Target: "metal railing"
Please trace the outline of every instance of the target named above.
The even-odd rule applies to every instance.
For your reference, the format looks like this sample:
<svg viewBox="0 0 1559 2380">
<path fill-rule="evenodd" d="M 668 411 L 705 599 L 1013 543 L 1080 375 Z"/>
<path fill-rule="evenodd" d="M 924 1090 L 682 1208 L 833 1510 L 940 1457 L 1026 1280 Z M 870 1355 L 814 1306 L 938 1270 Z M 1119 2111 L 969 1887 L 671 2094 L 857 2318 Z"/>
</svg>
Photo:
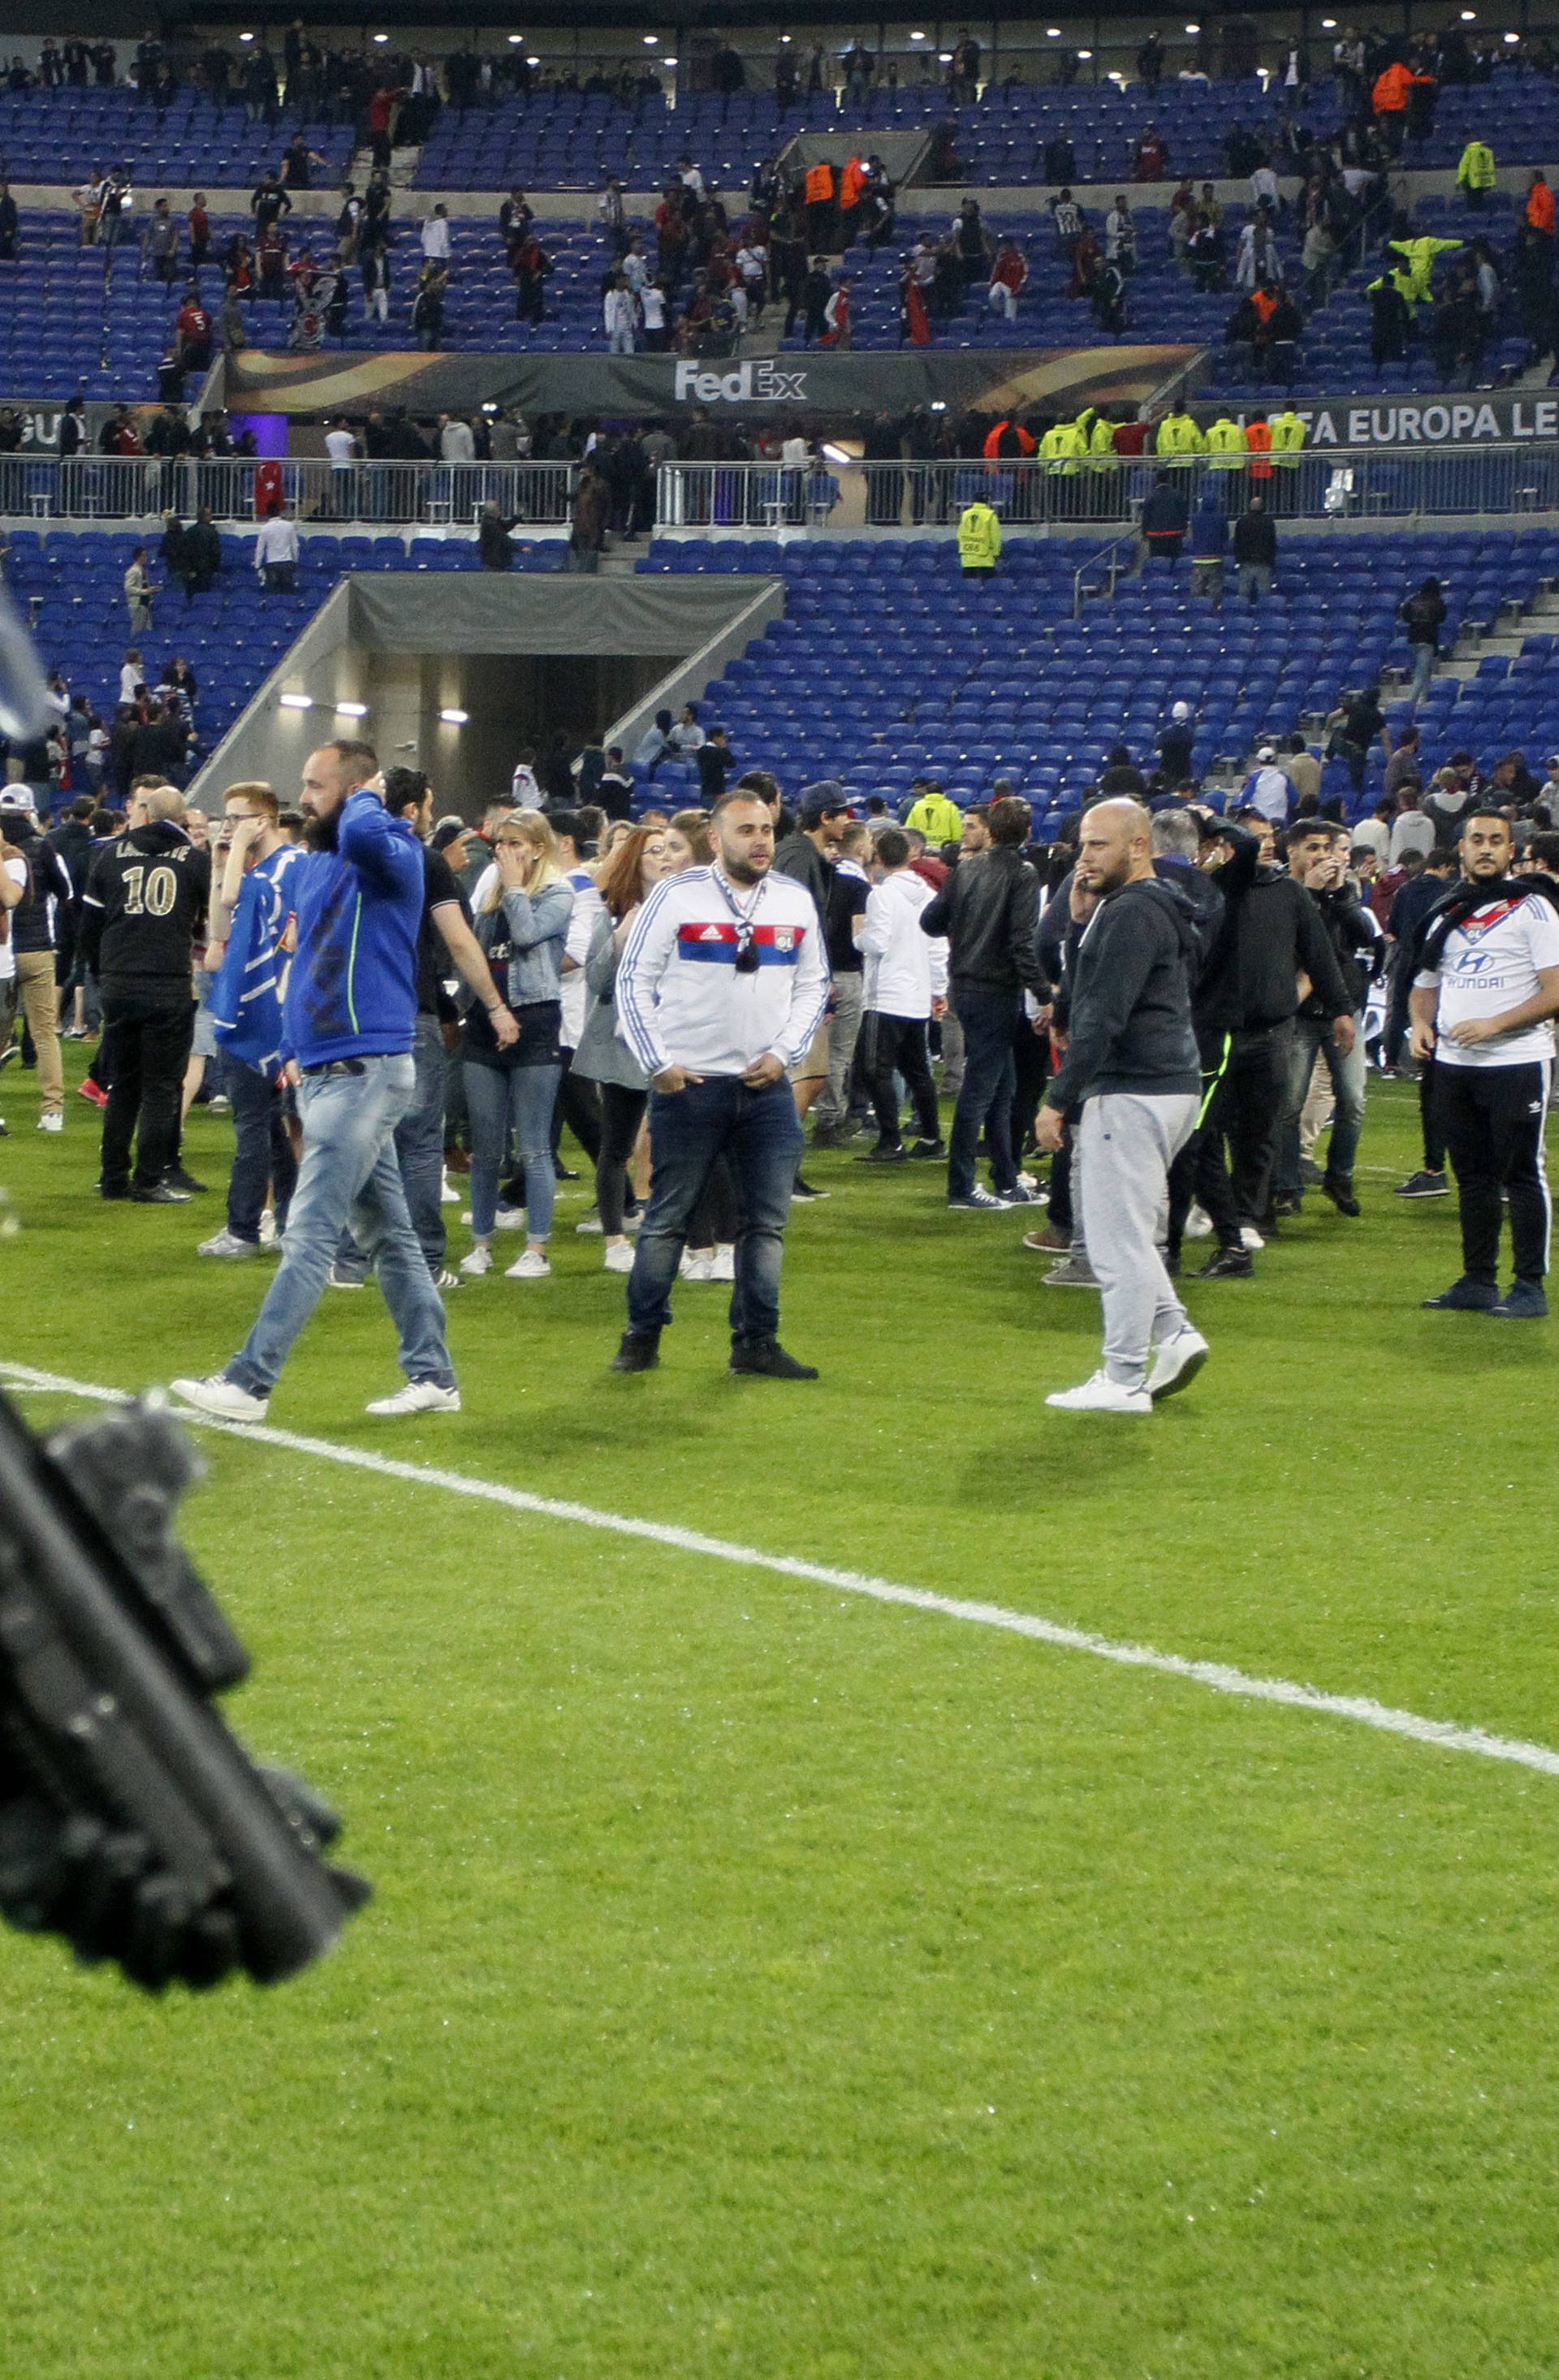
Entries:
<svg viewBox="0 0 1559 2380">
<path fill-rule="evenodd" d="M 1156 460 L 1076 456 L 1058 461 L 830 461 L 824 468 L 749 462 L 665 462 L 655 473 L 655 526 L 662 530 L 746 531 L 782 537 L 951 528 L 974 499 L 984 498 L 1013 528 L 1099 528 L 1125 539 L 1161 470 L 1183 490 L 1189 512 L 1208 481 L 1224 488 L 1231 509 L 1261 492 L 1281 516 L 1297 520 L 1361 519 L 1405 525 L 1423 518 L 1559 513 L 1559 438 L 1472 448 L 1314 450 L 1289 456 Z M 580 466 L 576 462 L 477 463 L 164 458 L 83 456 L 66 462 L 20 453 L 0 457 L 0 516 L 13 521 L 151 522 L 170 510 L 190 519 L 202 505 L 225 526 L 247 525 L 279 504 L 300 523 L 335 530 L 443 528 L 469 533 L 486 503 L 518 525 L 554 529 L 568 526 Z"/>
<path fill-rule="evenodd" d="M 1135 531 L 1116 538 L 1091 554 L 1073 574 L 1073 617 L 1080 618 L 1089 597 L 1097 594 L 1113 600 L 1120 577 L 1136 569 L 1139 553 L 1139 540 Z M 1096 574 L 1102 572 L 1102 584 L 1093 584 Z"/>
<path fill-rule="evenodd" d="M 568 522 L 579 467 L 575 463 L 466 463 L 360 460 L 340 467 L 323 460 L 297 459 L 83 456 L 65 462 L 18 454 L 0 457 L 0 515 L 12 518 L 111 522 L 151 519 L 173 510 L 188 520 L 204 506 L 222 524 L 250 523 L 280 503 L 298 522 L 332 528 L 469 527 L 488 502 L 516 523 L 554 528 Z"/>
</svg>

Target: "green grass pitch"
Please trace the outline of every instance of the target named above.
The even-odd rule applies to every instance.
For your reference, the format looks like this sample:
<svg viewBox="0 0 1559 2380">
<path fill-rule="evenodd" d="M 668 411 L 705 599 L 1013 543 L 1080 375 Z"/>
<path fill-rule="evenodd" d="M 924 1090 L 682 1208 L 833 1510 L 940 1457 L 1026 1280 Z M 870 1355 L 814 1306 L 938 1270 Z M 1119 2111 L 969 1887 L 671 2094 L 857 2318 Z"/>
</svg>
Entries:
<svg viewBox="0 0 1559 2380">
<path fill-rule="evenodd" d="M 50 1945 L 0 1937 L 0 2370 L 18 2380 L 1551 2380 L 1554 2371 L 1558 1779 L 907 1609 L 212 1434 L 187 1536 L 258 1658 L 231 1712 L 248 1739 L 333 1792 L 377 1897 L 332 1960 L 284 1989 L 148 2003 Z M 1372 1087 L 1358 1224 L 1315 1201 L 1250 1281 L 1191 1286 L 1214 1356 L 1194 1390 L 1144 1423 L 1051 1415 L 1041 1401 L 1097 1360 L 1097 1301 L 1044 1288 L 1019 1216 L 949 1215 L 934 1169 L 882 1174 L 820 1157 L 830 1200 L 792 1219 L 785 1337 L 824 1375 L 814 1388 L 727 1378 L 722 1291 L 684 1287 L 657 1375 L 610 1377 L 624 1294 L 564 1201 L 551 1281 L 470 1283 L 449 1301 L 467 1413 L 396 1427 L 361 1413 L 397 1376 L 378 1294 L 328 1294 L 272 1405 L 274 1425 L 427 1463 L 1554 1745 L 1552 1330 L 1418 1310 L 1458 1269 L 1452 1203 L 1402 1208 L 1389 1186 L 1417 1159 L 1412 1094 Z M 95 1119 L 74 1096 L 63 1141 L 36 1135 L 33 1079 L 11 1072 L 0 1172 L 23 1230 L 0 1246 L 6 1358 L 126 1389 L 218 1365 L 240 1341 L 270 1269 L 196 1261 L 220 1201 L 154 1211 L 94 1202 Z M 197 1116 L 188 1159 L 213 1184 L 225 1180 L 226 1122 Z"/>
</svg>

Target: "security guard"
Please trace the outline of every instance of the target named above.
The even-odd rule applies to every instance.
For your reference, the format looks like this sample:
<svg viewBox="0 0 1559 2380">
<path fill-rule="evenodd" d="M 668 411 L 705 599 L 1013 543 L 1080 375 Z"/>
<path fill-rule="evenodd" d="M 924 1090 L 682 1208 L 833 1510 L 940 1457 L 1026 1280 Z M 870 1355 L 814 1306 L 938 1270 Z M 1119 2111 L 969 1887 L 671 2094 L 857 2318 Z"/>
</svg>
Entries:
<svg viewBox="0 0 1559 2380">
<path fill-rule="evenodd" d="M 997 515 L 983 498 L 978 498 L 962 513 L 957 532 L 959 555 L 966 579 L 990 579 L 1002 552 L 1002 528 Z"/>
<path fill-rule="evenodd" d="M 1475 137 L 1468 141 L 1457 166 L 1455 182 L 1465 191 L 1469 208 L 1481 211 L 1486 204 L 1488 192 L 1496 183 L 1496 164 L 1492 149 L 1481 139 Z"/>
<path fill-rule="evenodd" d="M 1211 459 L 1211 468 L 1215 471 L 1227 472 L 1243 468 L 1248 453 L 1244 431 L 1224 412 L 1206 431 L 1206 449 Z"/>
<path fill-rule="evenodd" d="M 1207 439 L 1191 415 L 1183 407 L 1179 412 L 1167 414 L 1158 425 L 1155 452 L 1173 468 L 1183 469 L 1190 468 L 1195 456 L 1207 452 Z"/>
</svg>

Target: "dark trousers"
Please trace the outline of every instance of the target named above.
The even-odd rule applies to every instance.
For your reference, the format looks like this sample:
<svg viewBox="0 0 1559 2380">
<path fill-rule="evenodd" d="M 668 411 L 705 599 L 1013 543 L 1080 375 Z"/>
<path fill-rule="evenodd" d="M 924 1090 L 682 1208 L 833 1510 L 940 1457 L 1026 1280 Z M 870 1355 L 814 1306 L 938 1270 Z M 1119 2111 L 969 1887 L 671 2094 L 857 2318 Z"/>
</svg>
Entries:
<svg viewBox="0 0 1559 2380">
<path fill-rule="evenodd" d="M 1016 1082 L 1012 1039 L 1022 1009 L 1019 993 L 963 987 L 953 993 L 952 1007 L 965 1033 L 965 1076 L 955 1111 L 950 1143 L 948 1186 L 950 1197 L 968 1196 L 976 1185 L 976 1162 L 981 1130 L 986 1131 L 993 1187 L 997 1192 L 1016 1187 L 1017 1171 L 1013 1161 L 1011 1118 Z"/>
<path fill-rule="evenodd" d="M 647 1105 L 648 1092 L 612 1083 L 600 1084 L 601 1132 L 595 1172 L 597 1210 L 604 1235 L 615 1237 L 623 1233 L 627 1184 L 627 1166 L 635 1146 Z"/>
<path fill-rule="evenodd" d="M 444 1267 L 447 1240 L 443 1206 L 445 1125 L 448 1062 L 438 1017 L 420 1012 L 416 1018 L 414 1049 L 415 1086 L 412 1100 L 395 1129 L 394 1145 L 409 1216 L 431 1274 L 435 1280 Z M 355 1279 L 366 1279 L 370 1260 L 348 1229 L 344 1234 L 336 1260 L 338 1269 Z"/>
<path fill-rule="evenodd" d="M 125 1191 L 131 1184 L 131 1139 L 136 1147 L 135 1186 L 152 1188 L 177 1160 L 180 1133 L 180 1091 L 193 1036 L 194 1006 L 189 991 L 166 989 L 138 991 L 104 987 L 103 992 L 104 1035 L 94 1066 L 95 1077 L 108 1094 L 102 1135 L 102 1185 L 106 1192 Z"/>
<path fill-rule="evenodd" d="M 1543 1144 L 1552 1063 L 1545 1061 L 1498 1067 L 1437 1062 L 1434 1071 L 1434 1097 L 1458 1191 L 1465 1274 L 1479 1282 L 1497 1284 L 1503 1192 L 1508 1195 L 1516 1278 L 1540 1284 L 1548 1268 L 1551 1206 L 1543 1169 Z"/>
<path fill-rule="evenodd" d="M 1015 1168 L 1021 1172 L 1023 1156 L 1032 1138 L 1038 1109 L 1050 1071 L 1050 1048 L 1048 1032 L 1036 1032 L 1026 1012 L 1019 1014 L 1014 1036 L 1015 1098 L 1012 1112 L 1012 1146 Z"/>
<path fill-rule="evenodd" d="M 231 1105 L 236 1144 L 227 1199 L 227 1229 L 236 1237 L 257 1244 L 267 1191 L 274 1188 L 276 1228 L 283 1229 L 298 1170 L 285 1120 L 282 1090 L 252 1067 L 225 1053 L 222 1065 L 222 1083 Z"/>
<path fill-rule="evenodd" d="M 776 1337 L 784 1232 L 804 1135 L 788 1080 L 752 1089 L 734 1076 L 710 1076 L 674 1094 L 652 1093 L 649 1106 L 653 1167 L 651 1198 L 644 1216 L 627 1290 L 628 1328 L 637 1334 L 657 1332 L 672 1320 L 670 1297 L 691 1219 L 720 1155 L 728 1157 L 736 1184 L 737 1209 L 730 1322 L 733 1339 L 738 1344 Z"/>
<path fill-rule="evenodd" d="M 602 1129 L 601 1108 L 595 1083 L 575 1074 L 566 1062 L 559 1082 L 553 1124 L 553 1149 L 555 1157 L 566 1123 L 593 1166 L 598 1161 L 601 1149 Z"/>
<path fill-rule="evenodd" d="M 1422 1065 L 1419 1087 L 1424 1170 L 1433 1172 L 1443 1172 L 1446 1165 L 1446 1137 L 1436 1095 L 1437 1067 L 1432 1059 Z"/>
<path fill-rule="evenodd" d="M 934 1141 L 941 1137 L 936 1092 L 930 1067 L 925 1020 L 873 1012 L 868 1015 L 867 1028 L 871 1038 L 871 1088 L 881 1143 L 897 1146 L 900 1140 L 899 1093 L 895 1076 L 901 1075 L 915 1108 L 918 1132 L 922 1139 Z"/>
<path fill-rule="evenodd" d="M 1240 1246 L 1242 1225 L 1258 1225 L 1267 1209 L 1278 1130 L 1286 1098 L 1292 1038 L 1290 1021 L 1269 1027 L 1230 1034 L 1225 1056 L 1212 1090 L 1199 1140 L 1195 1173 L 1195 1196 L 1212 1220 L 1221 1246 Z"/>
</svg>

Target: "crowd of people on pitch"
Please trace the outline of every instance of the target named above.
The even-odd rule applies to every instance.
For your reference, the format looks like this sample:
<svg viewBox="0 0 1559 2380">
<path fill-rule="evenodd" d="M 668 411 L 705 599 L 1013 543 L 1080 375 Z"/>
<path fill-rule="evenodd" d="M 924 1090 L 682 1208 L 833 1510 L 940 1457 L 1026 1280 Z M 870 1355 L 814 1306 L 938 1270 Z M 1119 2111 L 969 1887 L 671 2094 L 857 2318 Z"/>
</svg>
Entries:
<svg viewBox="0 0 1559 2380">
<path fill-rule="evenodd" d="M 254 1420 L 318 1298 L 377 1277 L 396 1314 L 408 1385 L 375 1409 L 422 1413 L 458 1405 L 442 1301 L 497 1270 L 499 1234 L 517 1233 L 509 1280 L 547 1281 L 566 1126 L 593 1173 L 594 1208 L 579 1226 L 628 1286 L 619 1370 L 652 1367 L 676 1282 L 730 1282 L 734 1370 L 793 1379 L 810 1373 L 778 1341 L 780 1256 L 790 1206 L 828 1195 L 800 1171 L 808 1139 L 883 1171 L 935 1166 L 954 1214 L 1038 1208 L 1023 1245 L 1056 1256 L 1045 1281 L 1103 1293 L 1106 1364 L 1070 1401 L 1080 1409 L 1144 1412 L 1206 1358 L 1175 1287 L 1187 1238 L 1214 1240 L 1199 1281 L 1238 1280 L 1314 1188 L 1351 1220 L 1370 1056 L 1419 1074 L 1425 1158 L 1401 1195 L 1460 1195 L 1464 1272 L 1433 1304 L 1533 1319 L 1544 1314 L 1549 1207 L 1541 1158 L 1559 981 L 1559 834 L 1508 784 L 1443 786 L 1399 852 L 1382 815 L 1353 831 L 1293 785 L 1268 755 L 1232 816 L 1148 780 L 1120 753 L 1052 845 L 1033 845 L 1030 806 L 1007 791 L 964 814 L 923 784 L 900 822 L 879 797 L 857 809 L 834 780 L 802 788 L 792 808 L 767 771 L 750 771 L 700 809 L 628 819 L 497 796 L 474 827 L 439 809 L 428 780 L 346 740 L 311 754 L 290 817 L 268 783 L 235 783 L 210 821 L 167 783 L 138 781 L 122 819 L 78 804 L 47 833 L 18 759 L 0 797 L 0 1004 L 40 1082 L 40 1129 L 64 1130 L 59 1003 L 101 1035 L 84 1091 L 103 1107 L 99 1196 L 177 1207 L 204 1195 L 182 1161 L 182 1121 L 202 1090 L 226 1104 L 236 1134 L 225 1221 L 199 1247 L 213 1261 L 284 1257 L 250 1342 L 222 1373 L 182 1384 L 211 1410 Z M 469 1245 L 449 1263 L 447 1213 L 465 1186 Z M 1515 1280 L 1501 1293 L 1497 1257 L 1508 1208 Z"/>
</svg>

